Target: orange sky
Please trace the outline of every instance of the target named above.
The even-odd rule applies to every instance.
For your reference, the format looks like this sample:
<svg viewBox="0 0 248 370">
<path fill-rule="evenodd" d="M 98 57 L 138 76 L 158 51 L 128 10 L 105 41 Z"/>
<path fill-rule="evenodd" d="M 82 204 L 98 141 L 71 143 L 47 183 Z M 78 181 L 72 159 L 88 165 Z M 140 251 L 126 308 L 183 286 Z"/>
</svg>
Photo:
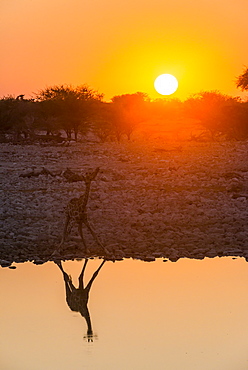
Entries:
<svg viewBox="0 0 248 370">
<path fill-rule="evenodd" d="M 154 91 L 153 83 L 158 74 L 173 73 L 179 81 L 179 90 L 171 96 L 183 99 L 202 90 L 217 90 L 230 95 L 241 95 L 240 90 L 236 89 L 235 79 L 243 70 L 244 66 L 248 64 L 248 50 L 247 46 L 248 32 L 248 0 L 175 0 L 171 1 L 159 0 L 43 0 L 0 0 L 0 96 L 11 94 L 24 94 L 28 97 L 34 92 L 47 86 L 57 84 L 86 84 L 104 94 L 106 101 L 115 95 L 140 91 L 148 93 L 152 99 L 162 97 Z"/>
</svg>

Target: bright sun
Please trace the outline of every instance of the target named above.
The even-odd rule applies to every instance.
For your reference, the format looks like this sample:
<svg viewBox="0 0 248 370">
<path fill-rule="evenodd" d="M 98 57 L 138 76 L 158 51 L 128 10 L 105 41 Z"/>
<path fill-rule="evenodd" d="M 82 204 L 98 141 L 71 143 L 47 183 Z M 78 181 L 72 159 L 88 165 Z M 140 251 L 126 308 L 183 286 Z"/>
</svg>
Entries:
<svg viewBox="0 0 248 370">
<path fill-rule="evenodd" d="M 158 76 L 154 82 L 154 86 L 156 91 L 160 94 L 163 95 L 170 95 L 174 93 L 177 90 L 178 86 L 178 82 L 176 78 L 173 75 L 169 74 L 163 74 L 159 76 Z"/>
</svg>

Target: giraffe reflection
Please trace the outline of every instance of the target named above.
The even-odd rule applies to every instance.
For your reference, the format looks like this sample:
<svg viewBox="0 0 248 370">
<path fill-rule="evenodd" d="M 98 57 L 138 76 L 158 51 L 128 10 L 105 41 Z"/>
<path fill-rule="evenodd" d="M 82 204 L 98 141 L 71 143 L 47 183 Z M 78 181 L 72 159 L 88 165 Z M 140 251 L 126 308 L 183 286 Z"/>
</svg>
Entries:
<svg viewBox="0 0 248 370">
<path fill-rule="evenodd" d="M 62 272 L 65 284 L 66 296 L 66 301 L 70 309 L 75 312 L 79 312 L 85 319 L 87 324 L 87 336 L 88 342 L 93 342 L 93 333 L 90 315 L 87 305 L 88 304 L 89 294 L 91 287 L 100 270 L 106 261 L 104 259 L 98 268 L 94 273 L 85 288 L 84 285 L 84 275 L 85 271 L 88 261 L 86 258 L 81 272 L 78 278 L 79 285 L 77 289 L 73 284 L 71 278 L 64 270 L 61 261 L 57 261 L 55 262 Z"/>
</svg>

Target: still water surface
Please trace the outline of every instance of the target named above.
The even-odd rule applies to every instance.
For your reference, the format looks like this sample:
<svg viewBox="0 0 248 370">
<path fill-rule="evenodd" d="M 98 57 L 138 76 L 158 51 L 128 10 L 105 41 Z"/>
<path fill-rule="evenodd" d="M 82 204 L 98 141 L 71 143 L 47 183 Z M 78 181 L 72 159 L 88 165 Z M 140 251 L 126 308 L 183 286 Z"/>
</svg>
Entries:
<svg viewBox="0 0 248 370">
<path fill-rule="evenodd" d="M 127 260 L 119 262 L 105 262 L 91 286 L 88 307 L 93 333 L 87 336 L 87 322 L 81 314 L 71 310 L 66 300 L 66 279 L 71 275 L 74 286 L 78 287 L 78 279 L 85 261 L 70 261 L 62 263 L 64 274 L 58 265 L 51 262 L 38 266 L 30 263 L 18 264 L 15 270 L 5 268 L 0 270 L 1 301 L 0 306 L 0 368 L 6 370 L 82 370 L 117 370 L 135 369 L 150 370 L 200 370 L 248 370 L 248 265 L 244 259 L 217 258 L 213 259 L 196 260 L 182 259 L 175 263 L 158 261 L 149 263 L 133 260 Z M 101 264 L 102 260 L 89 260 L 85 270 L 86 285 Z M 86 312 L 81 304 L 81 311 Z"/>
</svg>

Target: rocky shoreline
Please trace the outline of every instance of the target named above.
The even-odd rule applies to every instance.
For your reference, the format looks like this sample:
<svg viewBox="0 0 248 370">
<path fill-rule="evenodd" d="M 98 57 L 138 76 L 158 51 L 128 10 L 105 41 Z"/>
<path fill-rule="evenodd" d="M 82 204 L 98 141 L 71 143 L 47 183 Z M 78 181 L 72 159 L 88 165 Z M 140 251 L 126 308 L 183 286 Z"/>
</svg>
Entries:
<svg viewBox="0 0 248 370">
<path fill-rule="evenodd" d="M 1 196 L 0 265 L 9 266 L 14 262 L 32 261 L 36 263 L 43 263 L 50 259 L 59 258 L 56 253 L 51 257 L 52 253 L 58 248 L 62 235 L 65 218 L 64 209 L 70 199 L 80 196 L 84 190 L 84 183 L 80 181 L 70 183 L 62 175 L 67 168 L 80 175 L 90 170 L 100 166 L 100 172 L 92 185 L 88 207 L 88 216 L 100 240 L 108 250 L 107 256 L 84 229 L 84 233 L 90 253 L 85 254 L 76 230 L 72 232 L 70 240 L 65 243 L 60 253 L 62 259 L 68 259 L 103 256 L 109 259 L 135 258 L 150 261 L 158 257 L 175 261 L 182 257 L 199 258 L 221 256 L 240 256 L 248 259 L 248 142 L 222 142 L 198 143 L 189 141 L 169 143 L 158 140 L 117 143 L 77 143 L 67 147 L 46 145 L 21 145 L 1 144 Z M 41 173 L 36 176 L 25 176 L 29 173 Z"/>
</svg>

